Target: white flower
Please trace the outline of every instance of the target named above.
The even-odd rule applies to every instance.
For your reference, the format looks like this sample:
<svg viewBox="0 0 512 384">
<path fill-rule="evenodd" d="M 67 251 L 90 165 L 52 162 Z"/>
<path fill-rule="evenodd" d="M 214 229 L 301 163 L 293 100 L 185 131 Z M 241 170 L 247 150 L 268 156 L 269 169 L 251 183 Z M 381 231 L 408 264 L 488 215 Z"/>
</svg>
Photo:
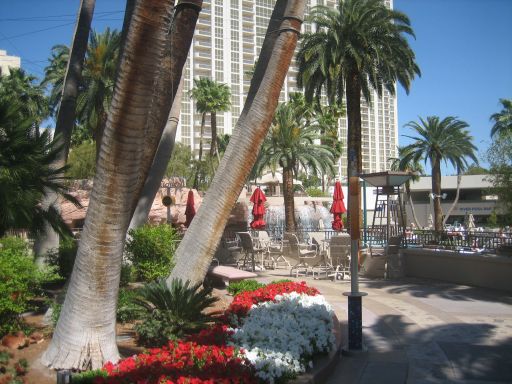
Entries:
<svg viewBox="0 0 512 384">
<path fill-rule="evenodd" d="M 254 364 L 257 370 L 257 375 L 263 380 L 270 383 L 285 374 L 298 374 L 304 372 L 306 366 L 312 367 L 311 357 L 315 354 L 328 352 L 332 350 L 335 342 L 333 332 L 332 311 L 331 307 L 321 295 L 312 296 L 293 292 L 275 296 L 274 302 L 265 302 L 252 306 L 246 318 L 242 319 L 243 323 L 234 329 L 233 344 L 245 349 L 247 358 Z"/>
</svg>

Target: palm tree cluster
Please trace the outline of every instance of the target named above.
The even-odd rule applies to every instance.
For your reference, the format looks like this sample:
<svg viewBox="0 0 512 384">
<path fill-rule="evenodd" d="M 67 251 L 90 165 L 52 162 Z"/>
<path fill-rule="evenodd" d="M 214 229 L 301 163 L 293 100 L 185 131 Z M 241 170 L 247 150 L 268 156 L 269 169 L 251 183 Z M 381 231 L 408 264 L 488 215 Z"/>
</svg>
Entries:
<svg viewBox="0 0 512 384">
<path fill-rule="evenodd" d="M 283 189 L 286 231 L 296 231 L 296 223 L 294 209 L 294 197 L 293 178 L 298 176 L 300 169 L 310 171 L 314 173 L 323 173 L 335 174 L 334 166 L 336 158 L 339 157 L 339 148 L 333 146 L 331 141 L 336 141 L 337 137 L 321 135 L 321 129 L 325 130 L 327 126 L 318 124 L 325 122 L 304 109 L 305 105 L 303 96 L 295 93 L 289 102 L 280 104 L 277 109 L 268 134 L 263 143 L 253 173 L 259 175 L 267 168 L 274 172 L 281 167 L 283 176 Z"/>
</svg>

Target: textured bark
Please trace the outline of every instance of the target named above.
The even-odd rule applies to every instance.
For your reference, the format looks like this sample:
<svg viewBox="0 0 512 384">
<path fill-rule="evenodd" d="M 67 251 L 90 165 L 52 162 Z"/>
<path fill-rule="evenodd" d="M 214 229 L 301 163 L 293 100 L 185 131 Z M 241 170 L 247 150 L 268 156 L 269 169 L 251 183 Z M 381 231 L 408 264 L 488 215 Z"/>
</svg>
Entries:
<svg viewBox="0 0 512 384">
<path fill-rule="evenodd" d="M 287 232 L 296 232 L 296 226 L 294 201 L 293 178 L 293 170 L 290 168 L 283 168 L 283 190 L 285 213 L 285 226 Z"/>
<path fill-rule="evenodd" d="M 206 120 L 206 112 L 203 112 L 202 114 L 200 130 L 199 152 L 198 158 L 200 162 L 202 160 L 203 148 L 204 129 Z"/>
<path fill-rule="evenodd" d="M 445 216 L 442 223 L 443 225 L 443 228 L 446 223 L 452 212 L 457 205 L 459 200 L 460 194 L 460 187 L 462 175 L 459 169 L 457 176 L 457 182 L 456 195 L 454 200 L 448 211 Z"/>
<path fill-rule="evenodd" d="M 232 208 L 255 161 L 262 142 L 269 129 L 278 101 L 279 95 L 295 49 L 302 21 L 305 4 L 305 0 L 297 1 L 278 0 L 273 11 L 267 32 L 245 104 L 229 144 L 202 205 L 186 233 L 176 252 L 176 265 L 168 279 L 168 284 L 174 277 L 195 282 L 202 282 L 205 276 L 221 237 Z"/>
<path fill-rule="evenodd" d="M 135 177 L 141 174 L 144 168 L 148 171 L 151 163 L 143 164 L 144 150 L 147 143 L 148 118 L 155 80 L 159 71 L 170 23 L 170 17 L 173 6 L 172 1 L 142 0 L 137 2 L 129 30 L 102 144 L 88 210 L 69 287 L 59 320 L 49 347 L 42 357 L 42 361 L 45 365 L 58 369 L 71 369 L 82 370 L 101 367 L 106 361 L 116 362 L 119 358 L 115 335 L 116 309 L 123 246 L 126 232 L 138 197 L 142 189 L 145 178 Z"/>
<path fill-rule="evenodd" d="M 159 189 L 174 148 L 176 131 L 178 125 L 181 108 L 181 104 L 183 85 L 182 81 L 175 96 L 166 126 L 164 130 L 151 168 L 128 229 L 138 228 L 146 223 L 152 204 Z"/>
<path fill-rule="evenodd" d="M 66 164 L 69 151 L 70 143 L 76 115 L 76 104 L 80 80 L 87 47 L 88 39 L 95 6 L 95 0 L 81 0 L 79 9 L 67 68 L 64 80 L 63 89 L 60 106 L 58 111 L 54 138 L 58 143 L 58 145 L 62 145 L 62 149 L 53 167 L 56 168 L 61 168 Z M 59 236 L 47 222 L 43 230 L 36 239 L 34 245 L 34 251 L 36 258 L 38 264 L 44 264 L 46 254 L 53 249 L 58 248 L 59 244 Z M 56 205 L 58 197 L 55 192 L 48 190 L 41 204 L 43 209 L 47 209 L 53 205 Z"/>
<path fill-rule="evenodd" d="M 216 112 L 212 110 L 211 115 L 211 140 L 210 155 L 212 159 L 217 153 L 217 127 Z"/>
<path fill-rule="evenodd" d="M 443 227 L 443 222 L 441 202 L 441 179 L 440 156 L 434 156 L 432 164 L 432 191 L 434 195 L 433 201 L 434 207 L 434 227 L 435 231 L 442 231 Z"/>
</svg>

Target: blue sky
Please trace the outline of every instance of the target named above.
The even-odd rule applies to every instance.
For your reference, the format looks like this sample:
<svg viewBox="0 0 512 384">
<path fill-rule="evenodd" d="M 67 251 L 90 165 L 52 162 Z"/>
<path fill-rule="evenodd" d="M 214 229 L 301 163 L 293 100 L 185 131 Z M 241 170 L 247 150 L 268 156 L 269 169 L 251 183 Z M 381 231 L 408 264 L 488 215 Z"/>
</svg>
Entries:
<svg viewBox="0 0 512 384">
<path fill-rule="evenodd" d="M 417 37 L 411 43 L 422 71 L 422 77 L 414 81 L 408 96 L 399 86 L 398 101 L 399 135 L 409 134 L 403 125 L 419 116 L 437 115 L 441 117 L 456 116 L 468 123 L 476 144 L 482 156 L 489 145 L 490 115 L 500 109 L 498 98 L 512 98 L 512 0 L 394 0 L 395 8 L 406 13 L 410 18 Z M 2 9 L 0 17 L 0 48 L 22 57 L 22 67 L 41 78 L 52 46 L 56 44 L 70 44 L 79 0 L 23 0 L 10 3 Z M 96 5 L 94 27 L 101 31 L 108 25 L 120 28 L 124 9 L 124 2 L 120 0 L 99 0 Z M 400 135 L 400 144 L 407 144 L 409 140 Z M 454 172 L 448 168 L 445 173 Z"/>
</svg>

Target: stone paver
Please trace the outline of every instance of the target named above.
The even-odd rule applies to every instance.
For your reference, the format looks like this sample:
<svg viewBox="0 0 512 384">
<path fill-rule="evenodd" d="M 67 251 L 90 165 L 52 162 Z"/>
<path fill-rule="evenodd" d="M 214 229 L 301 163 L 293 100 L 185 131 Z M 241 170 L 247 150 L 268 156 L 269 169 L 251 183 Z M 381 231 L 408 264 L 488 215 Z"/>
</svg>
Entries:
<svg viewBox="0 0 512 384">
<path fill-rule="evenodd" d="M 369 293 L 363 300 L 363 334 L 367 352 L 341 356 L 327 383 L 390 384 L 429 384 L 433 383 L 454 384 L 499 384 L 512 383 L 512 295 L 504 292 L 419 279 L 405 279 L 392 281 L 361 279 L 360 290 Z M 317 287 L 331 304 L 343 327 L 346 341 L 347 299 L 342 293 L 350 290 L 350 281 L 335 282 L 302 277 L 294 280 L 305 280 L 311 285 Z M 289 278 L 288 271 L 281 269 L 261 273 L 259 279 L 266 282 L 285 277 Z"/>
</svg>

